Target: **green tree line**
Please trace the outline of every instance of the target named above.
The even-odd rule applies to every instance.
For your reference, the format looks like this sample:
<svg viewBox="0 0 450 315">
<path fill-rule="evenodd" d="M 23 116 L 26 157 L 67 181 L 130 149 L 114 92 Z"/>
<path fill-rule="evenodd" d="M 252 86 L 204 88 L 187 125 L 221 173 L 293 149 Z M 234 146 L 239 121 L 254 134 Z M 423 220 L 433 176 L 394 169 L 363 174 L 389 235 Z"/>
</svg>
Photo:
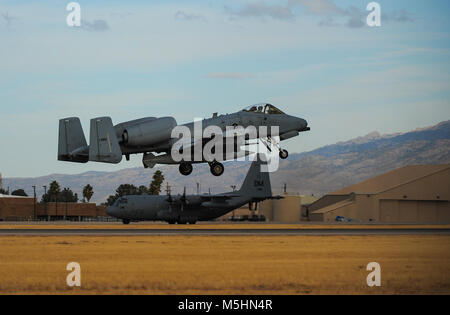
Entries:
<svg viewBox="0 0 450 315">
<path fill-rule="evenodd" d="M 111 195 L 107 198 L 106 205 L 111 205 L 119 198 L 126 195 L 159 195 L 161 191 L 162 185 L 164 181 L 164 176 L 160 170 L 156 170 L 154 174 L 151 182 L 148 188 L 143 185 L 137 187 L 131 184 L 121 184 L 116 190 L 115 195 Z"/>
<path fill-rule="evenodd" d="M 164 176 L 160 170 L 156 170 L 153 176 L 150 185 L 147 187 L 143 185 L 137 187 L 131 184 L 121 184 L 116 190 L 114 195 L 111 195 L 107 198 L 106 205 L 111 205 L 119 198 L 126 195 L 159 195 L 164 181 Z M 79 200 L 78 194 L 73 192 L 70 188 L 61 188 L 60 184 L 56 181 L 52 181 L 48 186 L 46 193 L 42 195 L 40 203 L 49 202 L 78 202 Z M 83 202 L 89 202 L 94 194 L 94 189 L 89 183 L 82 189 Z M 12 191 L 11 195 L 20 196 L 27 196 L 27 195 L 23 188 Z M 9 195 L 9 191 L 0 188 L 0 194 Z"/>
</svg>

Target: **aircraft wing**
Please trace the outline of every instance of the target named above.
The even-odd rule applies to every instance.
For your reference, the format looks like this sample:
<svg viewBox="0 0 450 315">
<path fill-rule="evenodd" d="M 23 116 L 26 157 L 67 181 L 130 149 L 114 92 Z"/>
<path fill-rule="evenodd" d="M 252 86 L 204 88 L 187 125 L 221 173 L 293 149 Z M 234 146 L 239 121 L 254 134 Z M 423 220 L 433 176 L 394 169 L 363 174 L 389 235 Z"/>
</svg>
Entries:
<svg viewBox="0 0 450 315">
<path fill-rule="evenodd" d="M 215 159 L 218 161 L 223 161 L 241 158 L 245 157 L 254 153 L 256 153 L 252 151 L 246 150 L 246 147 L 242 148 L 243 144 L 237 147 L 237 151 L 231 152 L 227 152 L 226 142 L 225 138 L 222 138 L 223 141 L 222 156 Z M 193 155 L 196 146 L 201 146 L 203 153 L 204 146 L 213 139 L 207 138 L 202 138 L 200 139 L 194 139 L 181 142 L 181 146 L 183 150 L 189 150 Z"/>
<path fill-rule="evenodd" d="M 239 195 L 209 195 L 207 196 L 201 196 L 202 200 L 204 200 L 204 201 L 216 199 L 217 200 L 227 200 L 237 196 Z"/>
<path fill-rule="evenodd" d="M 273 199 L 280 200 L 278 199 L 282 199 L 286 198 L 280 195 L 276 195 L 278 196 L 274 196 L 266 198 L 267 199 Z"/>
<path fill-rule="evenodd" d="M 221 195 L 207 195 L 201 196 L 202 202 L 214 202 L 221 203 L 234 197 L 239 196 L 237 195 L 228 195 L 225 194 Z"/>
</svg>

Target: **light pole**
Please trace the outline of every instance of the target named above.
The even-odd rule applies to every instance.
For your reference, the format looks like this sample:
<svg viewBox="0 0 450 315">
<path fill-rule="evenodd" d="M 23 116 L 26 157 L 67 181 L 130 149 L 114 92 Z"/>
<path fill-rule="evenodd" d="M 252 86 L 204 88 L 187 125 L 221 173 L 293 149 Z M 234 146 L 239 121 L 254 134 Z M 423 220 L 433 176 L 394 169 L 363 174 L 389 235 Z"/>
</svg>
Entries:
<svg viewBox="0 0 450 315">
<path fill-rule="evenodd" d="M 231 187 L 233 192 L 235 191 L 236 185 L 232 185 L 229 187 Z M 235 208 L 232 213 L 232 217 L 234 220 L 235 216 Z"/>
<path fill-rule="evenodd" d="M 45 212 L 47 216 L 47 221 L 50 221 L 48 213 L 47 203 L 46 199 L 47 195 L 47 186 L 45 185 L 43 186 L 44 190 L 44 197 L 43 199 L 45 207 Z"/>
<path fill-rule="evenodd" d="M 36 186 L 31 186 L 33 187 L 34 195 L 34 220 L 36 220 Z"/>
<path fill-rule="evenodd" d="M 57 214 L 58 216 L 57 209 L 58 211 L 57 204 L 57 194 L 53 194 L 52 196 L 54 200 L 55 204 L 55 220 L 57 220 Z"/>
</svg>

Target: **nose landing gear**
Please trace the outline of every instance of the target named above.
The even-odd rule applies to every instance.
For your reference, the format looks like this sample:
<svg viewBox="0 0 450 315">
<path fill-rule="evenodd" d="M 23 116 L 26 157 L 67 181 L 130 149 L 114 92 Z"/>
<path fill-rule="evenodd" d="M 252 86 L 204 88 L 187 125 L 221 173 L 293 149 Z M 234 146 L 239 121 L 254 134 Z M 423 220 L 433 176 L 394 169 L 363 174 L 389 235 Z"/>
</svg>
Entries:
<svg viewBox="0 0 450 315">
<path fill-rule="evenodd" d="M 278 142 L 274 139 L 270 137 L 268 137 L 266 141 L 262 139 L 261 140 L 264 145 L 265 145 L 269 152 L 273 152 L 272 151 L 271 145 L 275 146 L 279 151 L 279 157 L 282 159 L 286 159 L 288 156 L 289 155 L 287 150 L 281 148 Z"/>
<path fill-rule="evenodd" d="M 282 159 L 286 159 L 288 156 L 289 155 L 287 150 L 283 149 L 280 148 L 279 153 L 279 157 Z"/>
</svg>

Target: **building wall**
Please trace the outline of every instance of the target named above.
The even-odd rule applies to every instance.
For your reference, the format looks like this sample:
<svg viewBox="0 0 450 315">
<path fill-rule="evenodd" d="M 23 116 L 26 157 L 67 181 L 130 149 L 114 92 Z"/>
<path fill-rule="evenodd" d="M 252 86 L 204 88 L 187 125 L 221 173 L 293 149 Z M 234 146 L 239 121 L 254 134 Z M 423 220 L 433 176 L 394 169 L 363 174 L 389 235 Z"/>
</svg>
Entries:
<svg viewBox="0 0 450 315">
<path fill-rule="evenodd" d="M 233 216 L 233 213 L 235 217 L 241 217 L 245 215 L 251 215 L 251 211 L 249 209 L 248 204 L 247 204 L 243 206 L 234 210 L 234 211 L 229 212 L 226 214 L 218 218 L 217 220 L 221 221 L 223 220 L 227 220 Z"/>
<path fill-rule="evenodd" d="M 447 169 L 435 174 L 424 177 L 411 182 L 400 185 L 379 194 L 380 199 L 396 199 L 419 200 L 450 200 L 450 169 Z"/>
<path fill-rule="evenodd" d="M 291 196 L 285 195 L 283 199 L 277 199 L 273 200 L 273 221 L 278 222 L 284 222 L 288 223 L 299 222 L 301 219 L 301 200 L 300 196 Z"/>
<path fill-rule="evenodd" d="M 34 198 L 15 198 L 10 197 L 6 198 L 0 198 L 0 219 L 4 221 L 29 220 L 34 219 Z"/>
<path fill-rule="evenodd" d="M 327 206 L 349 198 L 350 197 L 348 194 L 342 195 L 333 195 L 329 194 L 331 195 L 326 195 L 321 198 L 318 200 L 310 204 L 308 207 L 309 212 L 311 213 L 316 210 L 323 208 Z"/>
<path fill-rule="evenodd" d="M 38 215 L 41 216 L 66 216 L 82 216 L 87 217 L 106 216 L 106 207 L 102 206 L 97 206 L 93 203 L 66 203 L 60 202 L 58 203 L 52 202 L 44 204 L 38 204 Z"/>
<path fill-rule="evenodd" d="M 319 222 L 323 222 L 328 221 L 325 219 L 325 215 L 323 213 L 315 212 L 314 212 L 309 215 L 309 221 Z"/>
<path fill-rule="evenodd" d="M 450 223 L 450 203 L 447 201 L 409 200 L 380 200 L 380 221 L 382 222 L 429 223 Z"/>
<path fill-rule="evenodd" d="M 354 219 L 363 222 L 376 222 L 399 223 L 450 223 L 450 202 L 446 201 L 401 200 L 379 200 L 379 206 L 375 206 L 371 203 L 357 198 L 354 203 L 323 213 L 322 212 L 310 213 L 310 221 L 325 221 L 330 222 L 335 221 L 337 216 Z"/>
<path fill-rule="evenodd" d="M 339 216 L 343 216 L 347 218 L 355 218 L 355 215 L 357 211 L 356 204 L 352 203 L 341 207 L 327 212 L 321 213 L 313 213 L 311 216 L 311 221 L 316 221 L 331 222 L 335 221 L 336 217 Z"/>
<path fill-rule="evenodd" d="M 299 222 L 301 219 L 301 196 L 296 195 L 292 196 L 288 195 L 284 195 L 284 199 L 269 199 L 259 203 L 258 205 L 258 209 L 254 214 L 260 215 L 264 215 L 267 221 L 285 222 L 290 223 Z M 248 205 L 244 205 L 244 206 L 235 210 L 235 216 L 240 217 L 244 215 L 250 215 L 253 213 L 249 210 Z M 233 212 L 230 212 L 217 219 L 220 220 L 226 220 L 231 217 Z"/>
<path fill-rule="evenodd" d="M 269 199 L 262 202 L 258 205 L 259 209 L 259 214 L 264 215 L 267 221 L 273 221 L 273 200 Z"/>
<path fill-rule="evenodd" d="M 369 194 L 355 194 L 354 199 L 355 203 L 353 211 L 351 214 L 350 218 L 356 218 L 361 221 L 370 222 L 379 220 L 379 207 L 378 209 L 379 201 L 377 195 Z"/>
<path fill-rule="evenodd" d="M 309 208 L 310 214 L 310 220 L 327 221 L 334 221 L 337 215 L 358 220 L 362 222 L 376 221 L 381 222 L 416 223 L 450 223 L 450 169 L 446 169 L 441 171 L 409 182 L 403 183 L 379 193 L 357 194 L 344 195 L 355 202 L 326 212 L 313 213 Z M 324 196 L 324 199 L 312 204 L 319 210 L 326 207 L 317 207 L 323 205 L 329 206 L 333 200 L 340 200 L 334 195 Z"/>
<path fill-rule="evenodd" d="M 450 223 L 450 169 L 446 169 L 438 173 L 432 174 L 408 183 L 402 184 L 387 191 L 379 194 L 379 221 L 386 222 L 406 222 L 429 223 Z"/>
<path fill-rule="evenodd" d="M 105 206 L 96 206 L 96 204 L 90 203 L 57 203 L 40 204 L 36 203 L 36 215 L 41 218 L 46 218 L 47 216 L 56 217 L 88 217 L 107 216 Z M 8 197 L 6 198 L 0 198 L 0 219 L 6 221 L 13 221 L 30 220 L 34 219 L 34 198 L 20 198 Z"/>
</svg>

